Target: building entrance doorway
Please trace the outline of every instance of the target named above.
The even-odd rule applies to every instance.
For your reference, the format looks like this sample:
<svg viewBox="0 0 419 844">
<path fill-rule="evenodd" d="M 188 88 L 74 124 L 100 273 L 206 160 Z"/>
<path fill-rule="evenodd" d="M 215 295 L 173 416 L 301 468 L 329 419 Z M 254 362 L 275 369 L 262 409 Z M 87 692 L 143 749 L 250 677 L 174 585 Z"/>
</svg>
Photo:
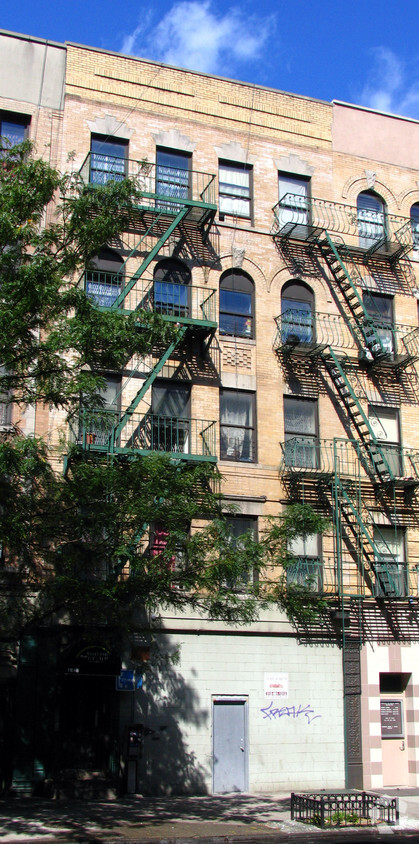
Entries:
<svg viewBox="0 0 419 844">
<path fill-rule="evenodd" d="M 247 729 L 247 699 L 230 697 L 228 698 L 217 698 L 213 700 L 213 792 L 218 793 L 241 792 L 246 791 L 248 786 L 248 752 Z"/>
</svg>

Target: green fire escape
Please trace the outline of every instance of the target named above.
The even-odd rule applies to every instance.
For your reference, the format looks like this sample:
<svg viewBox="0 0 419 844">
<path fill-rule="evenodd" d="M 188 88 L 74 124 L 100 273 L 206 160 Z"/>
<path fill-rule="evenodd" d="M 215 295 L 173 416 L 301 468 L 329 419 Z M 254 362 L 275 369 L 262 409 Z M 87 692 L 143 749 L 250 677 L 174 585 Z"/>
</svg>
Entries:
<svg viewBox="0 0 419 844">
<path fill-rule="evenodd" d="M 160 314 L 175 329 L 171 341 L 164 347 L 153 351 L 154 362 L 146 375 L 144 362 L 140 361 L 109 406 L 96 410 L 82 411 L 77 431 L 73 431 L 73 437 L 84 450 L 108 453 L 135 453 L 146 454 L 157 450 L 175 454 L 179 458 L 216 462 L 216 426 L 214 421 L 161 416 L 141 411 L 141 403 L 173 353 L 192 341 L 198 341 L 205 353 L 216 330 L 216 292 L 208 288 L 150 280 L 146 272 L 168 242 L 187 243 L 195 254 L 205 249 L 210 229 L 216 212 L 215 176 L 203 173 L 167 167 L 160 168 L 147 162 L 128 161 L 89 153 L 80 171 L 82 179 L 90 187 L 127 176 L 134 178 L 141 191 L 141 197 L 132 214 L 129 226 L 130 233 L 135 236 L 135 244 L 119 270 L 114 274 L 97 271 L 86 271 L 82 280 L 86 291 L 99 308 L 118 310 L 126 313 L 148 311 Z M 120 408 L 120 401 L 128 385 L 134 385 L 134 376 L 140 374 L 141 385 L 126 407 Z M 125 277 L 126 264 L 140 254 L 140 265 L 130 278 Z"/>
<path fill-rule="evenodd" d="M 305 437 L 294 437 L 284 443 L 280 470 L 283 478 L 302 479 L 302 484 L 326 485 L 333 512 L 335 547 L 333 571 L 324 574 L 325 590 L 337 595 L 402 597 L 408 595 L 407 571 L 400 572 L 384 539 L 377 541 L 374 518 L 366 509 L 361 492 L 362 484 L 369 480 L 377 491 L 394 496 L 395 490 L 416 487 L 419 483 L 419 455 L 412 451 L 387 447 L 376 433 L 380 426 L 372 408 L 367 412 L 368 398 L 357 372 L 358 360 L 366 367 L 387 366 L 397 373 L 419 359 L 419 330 L 409 327 L 381 325 L 368 313 L 359 290 L 360 277 L 356 268 L 348 270 L 348 261 L 354 258 L 365 265 L 375 257 L 393 266 L 412 246 L 410 222 L 398 217 L 388 217 L 381 233 L 372 242 L 360 244 L 356 209 L 339 204 L 287 195 L 274 208 L 273 238 L 284 254 L 295 244 L 322 258 L 329 269 L 336 293 L 347 316 L 311 313 L 307 310 L 288 309 L 276 319 L 277 329 L 274 348 L 285 359 L 314 358 L 323 364 L 333 386 L 334 393 L 354 433 L 354 440 L 319 441 L 308 449 Z M 358 571 L 354 580 L 353 566 L 346 566 L 344 548 L 351 548 Z"/>
</svg>

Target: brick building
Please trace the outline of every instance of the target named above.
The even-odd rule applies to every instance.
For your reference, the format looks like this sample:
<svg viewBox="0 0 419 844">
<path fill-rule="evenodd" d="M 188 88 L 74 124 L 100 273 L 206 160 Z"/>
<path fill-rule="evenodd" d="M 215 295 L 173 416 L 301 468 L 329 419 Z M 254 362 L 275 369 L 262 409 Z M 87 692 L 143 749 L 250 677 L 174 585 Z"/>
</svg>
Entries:
<svg viewBox="0 0 419 844">
<path fill-rule="evenodd" d="M 64 170 L 69 156 L 86 181 L 102 183 L 127 173 L 140 176 L 144 193 L 143 214 L 117 248 L 105 248 L 85 278 L 86 289 L 102 306 L 134 308 L 153 292 L 153 307 L 185 328 L 178 346 L 132 363 L 129 373 L 107 373 L 111 428 L 91 419 L 82 432 L 82 447 L 101 452 L 110 447 L 143 453 L 162 448 L 184 459 L 219 461 L 225 496 L 239 507 L 233 530 L 263 532 L 264 520 L 293 501 L 308 501 L 330 517 L 333 528 L 325 537 L 312 536 L 295 548 L 296 564 L 287 577 L 310 584 L 328 598 L 330 609 L 324 624 L 296 630 L 281 613 L 265 612 L 249 629 L 236 629 L 186 613 L 147 620 L 163 653 L 179 650 L 179 663 L 163 673 L 150 671 L 145 687 L 125 695 L 99 683 L 84 693 L 85 725 L 98 724 L 100 706 L 121 755 L 128 725 L 142 724 L 143 753 L 127 774 L 130 790 L 204 792 L 418 785 L 419 765 L 415 719 L 419 641 L 417 603 L 419 445 L 417 429 L 418 356 L 419 185 L 414 153 L 419 139 L 418 122 L 338 102 L 329 103 L 73 44 L 60 45 L 2 32 L 0 60 L 16 63 L 7 91 L 0 87 L 2 127 L 24 127 L 39 153 Z M 31 720 L 32 742 L 16 749 L 15 786 L 23 792 L 51 774 L 34 751 L 42 729 L 40 713 Z M 34 409 L 27 412 L 27 431 L 47 435 L 56 461 L 62 432 L 71 439 L 64 416 Z M 55 717 L 57 733 L 72 733 L 71 714 L 62 702 L 75 679 L 66 677 Z M 34 656 L 39 678 L 57 670 L 43 658 L 39 643 Z M 28 658 L 19 666 L 18 685 L 36 669 Z"/>
</svg>

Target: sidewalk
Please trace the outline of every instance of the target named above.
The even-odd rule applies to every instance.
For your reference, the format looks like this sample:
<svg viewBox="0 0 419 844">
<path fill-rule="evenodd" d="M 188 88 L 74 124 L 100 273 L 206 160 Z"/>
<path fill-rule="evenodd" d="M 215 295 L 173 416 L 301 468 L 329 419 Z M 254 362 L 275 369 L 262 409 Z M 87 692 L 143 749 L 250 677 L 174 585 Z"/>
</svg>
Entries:
<svg viewBox="0 0 419 844">
<path fill-rule="evenodd" d="M 325 841 L 332 842 L 366 841 L 400 839 L 419 842 L 419 789 L 388 789 L 379 793 L 399 797 L 400 823 L 398 827 L 347 828 L 338 830 L 322 830 L 290 820 L 290 794 L 260 795 L 212 795 L 200 797 L 167 797 L 145 798 L 141 796 L 129 797 L 113 801 L 73 801 L 26 799 L 0 799 L 0 842 L 55 844 L 83 842 L 99 842 L 103 844 L 125 844 L 136 841 L 167 844 L 199 841 L 203 844 L 264 844 L 293 840 L 293 844 Z"/>
</svg>

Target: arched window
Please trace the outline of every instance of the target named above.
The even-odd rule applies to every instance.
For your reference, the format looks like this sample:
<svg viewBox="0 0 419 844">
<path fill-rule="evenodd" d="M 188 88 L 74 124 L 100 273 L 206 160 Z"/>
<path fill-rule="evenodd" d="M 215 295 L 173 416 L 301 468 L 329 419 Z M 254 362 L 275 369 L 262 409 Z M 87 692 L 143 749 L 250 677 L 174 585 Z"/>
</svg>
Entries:
<svg viewBox="0 0 419 844">
<path fill-rule="evenodd" d="M 182 317 L 188 317 L 190 314 L 190 291 L 191 273 L 188 267 L 180 261 L 176 259 L 164 259 L 158 263 L 154 271 L 153 296 L 154 310 L 161 314 Z"/>
<path fill-rule="evenodd" d="M 357 202 L 357 214 L 359 241 L 359 245 L 367 250 L 386 237 L 386 222 L 385 217 L 386 207 L 384 202 L 380 196 L 373 191 L 363 191 L 358 195 Z"/>
<path fill-rule="evenodd" d="M 413 248 L 419 251 L 419 202 L 412 205 L 410 211 L 411 228 L 412 232 Z"/>
<path fill-rule="evenodd" d="M 221 277 L 220 287 L 219 326 L 220 334 L 233 336 L 250 338 L 254 337 L 254 283 L 248 274 L 238 269 L 225 272 Z"/>
<path fill-rule="evenodd" d="M 314 339 L 314 295 L 311 289 L 303 283 L 298 281 L 290 281 L 283 286 L 281 300 L 281 338 L 283 343 L 311 343 Z"/>
<path fill-rule="evenodd" d="M 91 266 L 92 268 L 86 271 L 86 294 L 100 307 L 110 307 L 116 300 L 122 289 L 123 277 L 119 271 L 123 263 L 122 257 L 116 252 L 106 247 L 104 247 L 92 261 Z"/>
</svg>

